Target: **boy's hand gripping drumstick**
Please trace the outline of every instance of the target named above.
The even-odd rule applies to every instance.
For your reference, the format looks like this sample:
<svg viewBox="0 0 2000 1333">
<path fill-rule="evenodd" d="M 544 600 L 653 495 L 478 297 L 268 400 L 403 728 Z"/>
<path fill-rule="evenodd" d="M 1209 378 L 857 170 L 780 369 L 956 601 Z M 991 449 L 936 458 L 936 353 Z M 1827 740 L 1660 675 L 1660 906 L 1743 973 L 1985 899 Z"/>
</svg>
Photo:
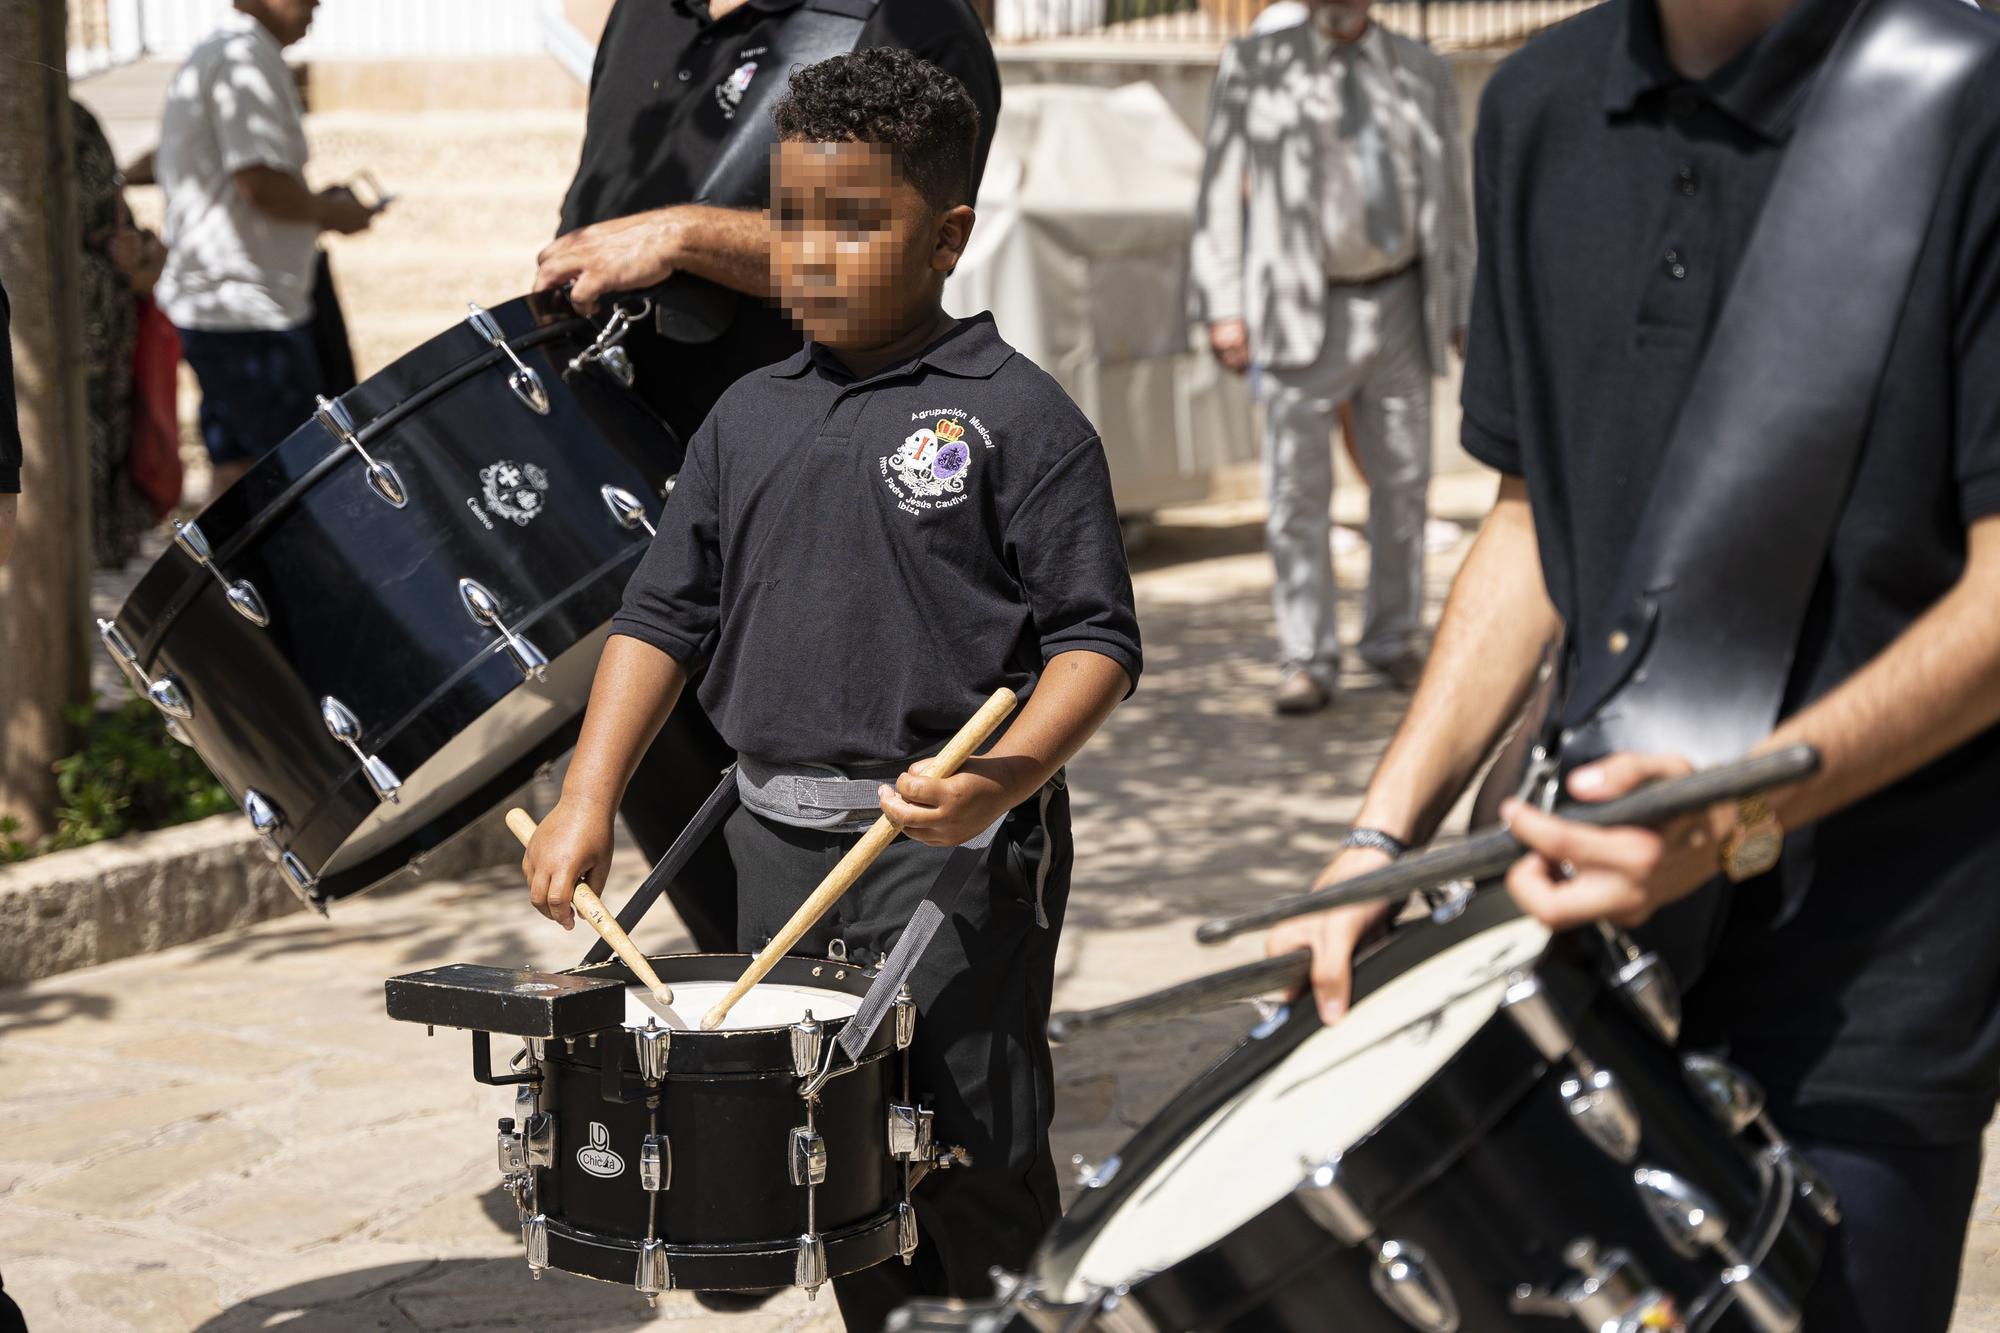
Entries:
<svg viewBox="0 0 2000 1333">
<path fill-rule="evenodd" d="M 572 889 L 572 907 L 606 942 L 657 1003 L 652 1006 L 664 1017 L 677 1024 L 685 1023 L 672 1009 L 673 995 L 588 883 L 579 881 Z M 535 836 L 537 824 L 524 809 L 517 807 L 507 811 L 506 824 L 525 848 Z"/>
<path fill-rule="evenodd" d="M 778 960 L 838 901 L 868 867 L 899 836 L 901 828 L 885 813 L 838 863 L 748 967 L 723 998 L 701 1019 L 702 1030 L 714 1030 L 738 1001 L 775 966 Z M 1015 709 L 1017 701 L 1013 690 L 999 689 L 960 730 L 929 765 L 925 776 L 941 779 L 951 777 Z"/>
</svg>

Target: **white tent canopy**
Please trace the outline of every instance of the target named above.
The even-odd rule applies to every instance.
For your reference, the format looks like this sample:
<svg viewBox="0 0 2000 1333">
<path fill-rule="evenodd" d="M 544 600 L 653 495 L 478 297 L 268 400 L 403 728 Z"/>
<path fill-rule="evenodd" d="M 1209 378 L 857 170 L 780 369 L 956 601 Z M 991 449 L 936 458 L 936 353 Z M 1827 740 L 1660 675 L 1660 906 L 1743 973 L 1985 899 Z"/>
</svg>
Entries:
<svg viewBox="0 0 2000 1333">
<path fill-rule="evenodd" d="M 1008 88 L 980 193 L 977 224 L 967 253 L 947 287 L 947 306 L 958 315 L 991 308 L 1004 338 L 1056 377 L 1101 431 L 1121 511 L 1133 515 L 1206 497 L 1214 470 L 1254 458 L 1249 401 L 1243 381 L 1224 372 L 1193 338 L 1185 300 L 1187 252 L 1203 155 L 1201 146 L 1151 84 L 1138 83 L 1112 90 L 1051 84 Z"/>
</svg>

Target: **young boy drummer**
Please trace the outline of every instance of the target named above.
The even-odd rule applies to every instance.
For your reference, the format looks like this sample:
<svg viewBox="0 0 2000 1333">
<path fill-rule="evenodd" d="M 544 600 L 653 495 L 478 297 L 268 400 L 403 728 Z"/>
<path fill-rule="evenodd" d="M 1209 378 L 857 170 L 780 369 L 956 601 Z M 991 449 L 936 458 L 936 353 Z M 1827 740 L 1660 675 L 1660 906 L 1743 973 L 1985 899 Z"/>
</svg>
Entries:
<svg viewBox="0 0 2000 1333">
<path fill-rule="evenodd" d="M 921 1242 L 912 1266 L 892 1262 L 833 1283 L 849 1329 L 875 1328 L 910 1295 L 985 1295 L 992 1265 L 1020 1270 L 1059 1214 L 1049 1139 L 1053 1076 L 1044 1032 L 1073 853 L 1062 767 L 1134 686 L 1140 671 L 1139 634 L 1104 454 L 1093 428 L 1051 378 L 1002 341 L 989 315 L 956 321 L 941 309 L 942 289 L 974 226 L 967 198 L 978 113 L 955 79 L 907 51 L 874 48 L 798 70 L 775 113 L 780 141 L 773 158 L 774 288 L 810 339 L 803 352 L 735 383 L 701 428 L 606 646 L 561 798 L 523 862 L 537 909 L 569 927 L 571 884 L 603 885 L 611 856 L 613 815 L 628 777 L 696 667 L 709 665 L 699 696 L 740 759 L 742 804 L 724 828 L 738 872 L 741 948 L 765 943 L 880 811 L 906 831 L 797 948 L 869 965 L 885 957 L 955 846 L 992 837 L 910 984 L 920 1010 L 912 1053 L 914 1089 L 934 1106 L 937 1141 L 967 1148 L 972 1163 L 930 1175 L 916 1197 Z M 992 747 L 945 781 L 924 776 L 924 762 L 1003 684 L 1027 702 Z"/>
</svg>

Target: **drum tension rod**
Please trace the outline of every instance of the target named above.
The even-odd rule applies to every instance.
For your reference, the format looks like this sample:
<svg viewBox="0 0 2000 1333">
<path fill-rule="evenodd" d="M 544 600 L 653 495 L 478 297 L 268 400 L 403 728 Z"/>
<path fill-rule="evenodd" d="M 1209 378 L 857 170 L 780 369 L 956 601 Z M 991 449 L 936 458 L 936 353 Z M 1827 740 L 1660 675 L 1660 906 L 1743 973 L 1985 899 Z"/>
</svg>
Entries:
<svg viewBox="0 0 2000 1333">
<path fill-rule="evenodd" d="M 509 377 L 509 385 L 520 402 L 538 415 L 547 415 L 550 410 L 549 396 L 540 376 L 524 362 L 507 341 L 505 333 L 496 319 L 485 309 L 473 302 L 468 302 L 468 322 L 489 345 L 504 354 L 515 368 Z"/>
<path fill-rule="evenodd" d="M 339 400 L 316 396 L 315 420 L 343 447 L 352 449 L 365 462 L 367 484 L 383 500 L 399 510 L 408 504 L 408 495 L 393 467 L 374 458 L 361 441 L 351 415 Z"/>
<path fill-rule="evenodd" d="M 472 1035 L 473 1057 L 473 1074 L 476 1081 L 492 1086 L 505 1086 L 535 1083 L 540 1078 L 539 1070 L 512 1074 L 495 1074 L 492 1069 L 490 1033 L 483 1031 L 474 1031 Z"/>
<path fill-rule="evenodd" d="M 270 625 L 270 616 L 261 595 L 247 579 L 231 581 L 214 562 L 212 548 L 204 533 L 196 523 L 175 521 L 175 543 L 200 567 L 212 575 L 224 590 L 227 602 L 233 610 L 254 625 L 262 628 Z"/>
</svg>

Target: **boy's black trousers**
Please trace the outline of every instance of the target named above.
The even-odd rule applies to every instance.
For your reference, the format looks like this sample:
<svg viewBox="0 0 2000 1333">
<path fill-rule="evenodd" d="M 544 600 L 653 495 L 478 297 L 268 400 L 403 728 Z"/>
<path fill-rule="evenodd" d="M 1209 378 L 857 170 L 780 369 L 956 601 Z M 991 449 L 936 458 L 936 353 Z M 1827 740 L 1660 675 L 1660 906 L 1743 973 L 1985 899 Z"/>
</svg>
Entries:
<svg viewBox="0 0 2000 1333">
<path fill-rule="evenodd" d="M 1020 1273 L 1061 1210 L 1048 1135 L 1053 1109 L 1053 1071 L 1047 1036 L 1057 941 L 1070 884 L 1073 855 L 1067 794 L 1059 781 L 1009 813 L 910 981 L 919 1012 L 911 1053 L 913 1094 L 934 1109 L 936 1143 L 967 1148 L 973 1163 L 931 1173 L 913 1195 L 921 1239 L 912 1265 L 896 1260 L 832 1282 L 846 1326 L 857 1333 L 880 1328 L 890 1312 L 914 1296 L 986 1296 L 993 1266 Z M 770 939 L 859 836 L 783 826 L 739 807 L 724 828 L 738 875 L 738 947 L 754 951 Z M 900 838 L 795 948 L 795 953 L 825 956 L 833 939 L 843 940 L 851 960 L 866 967 L 886 956 L 953 849 L 929 847 Z"/>
</svg>

